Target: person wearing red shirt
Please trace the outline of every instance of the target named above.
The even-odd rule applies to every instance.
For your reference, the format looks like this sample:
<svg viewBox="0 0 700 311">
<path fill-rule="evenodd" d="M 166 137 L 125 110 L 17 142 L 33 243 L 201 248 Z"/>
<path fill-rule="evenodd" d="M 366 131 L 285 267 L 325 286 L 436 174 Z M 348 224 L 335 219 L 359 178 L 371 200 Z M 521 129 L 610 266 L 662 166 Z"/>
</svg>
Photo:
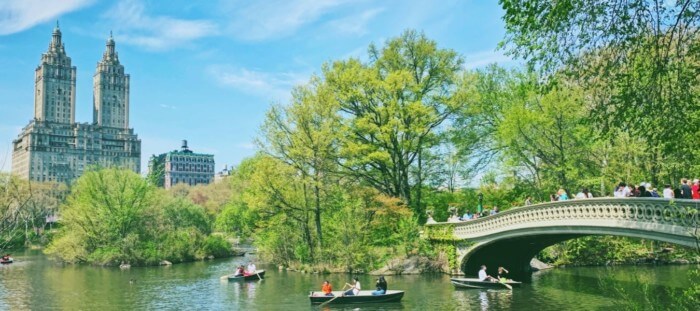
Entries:
<svg viewBox="0 0 700 311">
<path fill-rule="evenodd" d="M 325 280 L 322 286 L 322 292 L 323 292 L 325 296 L 334 296 L 332 292 L 332 287 L 329 281 Z"/>
<path fill-rule="evenodd" d="M 696 200 L 700 200 L 700 181 L 697 179 L 695 179 L 691 188 L 692 199 Z"/>
</svg>

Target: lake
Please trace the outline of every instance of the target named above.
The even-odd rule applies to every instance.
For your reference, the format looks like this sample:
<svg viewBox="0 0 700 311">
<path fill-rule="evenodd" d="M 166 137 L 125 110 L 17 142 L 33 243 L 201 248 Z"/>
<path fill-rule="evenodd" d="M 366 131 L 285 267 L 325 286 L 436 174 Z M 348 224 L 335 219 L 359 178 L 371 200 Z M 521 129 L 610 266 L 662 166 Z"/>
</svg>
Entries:
<svg viewBox="0 0 700 311">
<path fill-rule="evenodd" d="M 62 265 L 50 260 L 39 251 L 14 252 L 15 264 L 0 266 L 0 310 L 210 310 L 319 310 L 318 306 L 311 306 L 307 296 L 311 290 L 319 291 L 323 280 L 328 279 L 337 291 L 353 276 L 346 274 L 319 275 L 287 271 L 277 271 L 276 267 L 256 263 L 259 269 L 266 269 L 265 280 L 242 283 L 223 281 L 219 277 L 233 272 L 235 266 L 256 260 L 254 256 L 238 257 L 157 267 L 135 267 L 125 270 L 87 266 Z M 665 287 L 680 290 L 690 285 L 688 271 L 698 266 L 628 266 L 624 267 L 582 267 L 553 269 L 537 272 L 522 287 L 512 290 L 454 290 L 447 275 L 426 275 L 386 276 L 390 289 L 400 289 L 406 292 L 401 303 L 366 306 L 323 306 L 324 310 L 569 310 L 616 310 L 613 288 L 624 289 L 633 297 L 642 297 L 643 293 L 634 279 L 640 280 L 654 289 Z M 373 289 L 376 276 L 359 275 L 363 289 Z"/>
</svg>

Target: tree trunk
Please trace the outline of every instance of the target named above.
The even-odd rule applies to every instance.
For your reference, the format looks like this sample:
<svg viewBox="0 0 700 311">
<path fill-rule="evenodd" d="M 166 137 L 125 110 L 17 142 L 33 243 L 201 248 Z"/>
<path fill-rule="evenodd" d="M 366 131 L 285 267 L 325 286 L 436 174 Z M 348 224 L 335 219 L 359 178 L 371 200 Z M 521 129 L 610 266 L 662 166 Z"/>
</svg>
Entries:
<svg viewBox="0 0 700 311">
<path fill-rule="evenodd" d="M 316 229 L 318 240 L 318 246 L 321 250 L 323 245 L 323 240 L 321 220 L 321 209 L 320 194 L 320 190 L 318 185 L 318 181 L 317 179 L 315 186 L 314 184 L 315 206 L 314 212 Z M 317 174 L 316 173 L 318 179 L 318 173 Z"/>
<path fill-rule="evenodd" d="M 422 145 L 423 144 L 419 143 L 418 148 L 418 157 L 417 161 L 418 171 L 417 188 L 416 197 L 415 210 L 419 219 L 423 220 L 424 216 L 423 209 L 421 205 L 422 193 L 422 182 L 423 178 L 422 173 Z"/>
</svg>

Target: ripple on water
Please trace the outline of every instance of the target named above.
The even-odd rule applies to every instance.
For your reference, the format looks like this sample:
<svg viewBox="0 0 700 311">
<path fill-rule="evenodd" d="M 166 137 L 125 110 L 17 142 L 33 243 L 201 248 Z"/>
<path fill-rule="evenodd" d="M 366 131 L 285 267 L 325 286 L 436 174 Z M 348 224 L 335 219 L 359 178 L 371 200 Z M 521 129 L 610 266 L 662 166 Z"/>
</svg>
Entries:
<svg viewBox="0 0 700 311">
<path fill-rule="evenodd" d="M 221 281 L 220 277 L 231 273 L 237 265 L 246 263 L 255 258 L 241 257 L 160 267 L 133 267 L 127 270 L 85 266 L 62 266 L 48 261 L 40 253 L 25 253 L 19 261 L 9 266 L 0 267 L 0 310 L 54 309 L 59 310 L 263 310 L 320 310 L 310 304 L 307 296 L 310 290 L 319 290 L 323 280 L 329 280 L 337 290 L 353 276 L 345 274 L 321 275 L 282 271 L 259 264 L 261 268 L 268 269 L 264 281 L 240 282 Z M 613 296 L 600 287 L 599 275 L 623 278 L 633 273 L 640 274 L 652 282 L 658 281 L 680 287 L 689 285 L 682 283 L 669 283 L 688 278 L 687 267 L 671 266 L 642 270 L 622 267 L 611 270 L 604 268 L 573 268 L 549 270 L 533 275 L 532 281 L 512 290 L 455 290 L 446 275 L 426 275 L 386 276 L 390 288 L 406 290 L 402 303 L 365 306 L 326 306 L 321 310 L 360 310 L 364 311 L 411 310 L 615 310 Z M 376 277 L 361 274 L 359 277 L 364 289 L 372 289 Z"/>
</svg>

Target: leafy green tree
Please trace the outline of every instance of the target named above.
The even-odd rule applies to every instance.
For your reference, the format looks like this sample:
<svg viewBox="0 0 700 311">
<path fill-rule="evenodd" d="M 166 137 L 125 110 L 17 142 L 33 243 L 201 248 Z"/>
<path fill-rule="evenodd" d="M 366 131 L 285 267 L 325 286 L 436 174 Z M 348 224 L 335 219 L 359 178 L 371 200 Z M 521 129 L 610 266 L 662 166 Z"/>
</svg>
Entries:
<svg viewBox="0 0 700 311">
<path fill-rule="evenodd" d="M 77 180 L 67 202 L 61 210 L 61 232 L 48 248 L 46 252 L 55 254 L 68 262 L 98 262 L 102 264 L 129 261 L 133 248 L 130 244 L 151 239 L 148 230 L 154 211 L 153 207 L 157 199 L 154 188 L 134 172 L 124 170 L 109 169 L 87 172 Z"/>
<path fill-rule="evenodd" d="M 188 194 L 188 199 L 194 203 L 204 207 L 212 215 L 214 215 L 221 211 L 230 201 L 234 191 L 230 182 L 230 177 L 227 177 L 219 182 L 215 182 L 208 184 L 199 184 L 192 187 L 191 188 Z"/>
<path fill-rule="evenodd" d="M 65 184 L 50 182 L 33 182 L 8 174 L 0 174 L 0 249 L 23 246 L 27 246 L 32 243 L 41 241 L 34 238 L 40 238 L 46 223 L 47 217 L 55 215 L 59 205 L 63 202 L 68 190 Z"/>
<path fill-rule="evenodd" d="M 147 180 L 152 184 L 158 187 L 164 187 L 165 179 L 165 153 L 157 156 L 153 154 L 149 160 L 149 171 L 147 175 Z"/>
<path fill-rule="evenodd" d="M 252 176 L 256 171 L 257 163 L 263 158 L 260 156 L 253 157 L 244 159 L 239 165 L 233 168 L 225 184 L 231 188 L 231 193 L 230 198 L 223 208 L 221 212 L 216 215 L 215 227 L 218 231 L 226 233 L 234 233 L 240 236 L 249 237 L 256 229 L 258 222 L 258 213 L 249 207 L 245 199 L 250 193 Z"/>
<path fill-rule="evenodd" d="M 654 0 L 583 1 L 579 0 L 553 2 L 545 0 L 529 1 L 525 4 L 517 0 L 500 0 L 505 11 L 506 35 L 504 43 L 511 55 L 524 58 L 532 65 L 547 73 L 566 72 L 589 91 L 590 109 L 596 125 L 603 134 L 616 135 L 618 130 L 629 131 L 633 137 L 643 138 L 652 164 L 650 174 L 654 184 L 658 183 L 660 174 L 668 176 L 686 174 L 691 163 L 698 162 L 692 150 L 697 149 L 697 139 L 688 124 L 697 124 L 699 103 L 697 94 L 700 78 L 697 74 L 700 64 L 700 42 L 698 35 L 700 23 L 700 2 L 691 0 L 668 1 Z M 682 163 L 679 167 L 662 165 L 668 161 Z"/>
<path fill-rule="evenodd" d="M 580 90 L 574 86 L 564 83 L 548 88 L 543 87 L 535 73 L 515 70 L 509 71 L 493 65 L 481 70 L 471 73 L 467 104 L 460 111 L 455 119 L 455 137 L 477 137 L 478 149 L 468 150 L 463 153 L 475 153 L 474 150 L 484 150 L 480 153 L 483 158 L 474 162 L 478 164 L 492 162 L 499 167 L 500 173 L 510 178 L 509 182 L 514 184 L 521 183 L 529 185 L 531 195 L 541 191 L 555 191 L 561 187 L 570 189 L 577 186 L 588 176 L 595 176 L 599 173 L 591 151 L 595 140 L 585 123 L 587 114 L 582 102 L 582 95 Z M 466 146 L 460 144 L 460 148 L 472 148 L 473 144 L 469 142 Z M 496 200 L 501 207 L 503 202 Z"/>
<path fill-rule="evenodd" d="M 424 153 L 438 143 L 436 133 L 446 119 L 450 117 L 462 101 L 457 91 L 462 60 L 455 51 L 438 48 L 437 43 L 414 31 L 408 30 L 399 37 L 388 40 L 382 48 L 371 45 L 369 49 L 369 61 L 366 65 L 355 59 L 335 62 L 324 67 L 323 76 L 344 114 L 347 131 L 343 145 L 343 164 L 352 174 L 385 194 L 402 198 L 420 215 L 422 215 L 421 192 L 424 177 L 423 172 Z"/>
<path fill-rule="evenodd" d="M 250 186 L 244 197 L 244 202 L 259 215 L 258 225 L 263 231 L 276 230 L 281 230 L 285 227 L 292 227 L 299 235 L 289 236 L 279 242 L 287 244 L 286 249 L 300 247 L 297 251 L 303 262 L 312 262 L 316 254 L 315 249 L 316 245 L 311 223 L 313 210 L 311 204 L 312 192 L 295 168 L 269 156 L 259 155 L 255 166 L 255 170 L 251 176 Z M 299 237 L 298 241 L 295 237 Z"/>
<path fill-rule="evenodd" d="M 212 254 L 231 254 L 230 248 L 208 236 L 211 231 L 211 223 L 204 209 L 182 198 L 171 198 L 166 191 L 157 189 L 153 185 L 130 170 L 105 169 L 87 172 L 77 180 L 66 203 L 61 207 L 61 226 L 57 235 L 45 250 L 65 262 L 74 263 L 84 262 L 102 265 L 115 265 L 123 262 L 140 265 L 156 264 L 162 260 L 177 262 L 203 258 Z"/>
<path fill-rule="evenodd" d="M 331 94 L 318 77 L 312 77 L 309 84 L 295 88 L 292 93 L 292 103 L 287 106 L 273 106 L 267 114 L 262 129 L 262 139 L 260 143 L 263 151 L 295 171 L 300 177 L 295 179 L 300 183 L 303 201 L 298 204 L 305 210 L 311 210 L 313 214 L 315 233 L 319 250 L 323 245 L 322 212 L 327 204 L 327 186 L 332 185 L 338 170 L 338 150 L 340 134 L 340 117 L 338 113 L 338 107 Z"/>
</svg>

